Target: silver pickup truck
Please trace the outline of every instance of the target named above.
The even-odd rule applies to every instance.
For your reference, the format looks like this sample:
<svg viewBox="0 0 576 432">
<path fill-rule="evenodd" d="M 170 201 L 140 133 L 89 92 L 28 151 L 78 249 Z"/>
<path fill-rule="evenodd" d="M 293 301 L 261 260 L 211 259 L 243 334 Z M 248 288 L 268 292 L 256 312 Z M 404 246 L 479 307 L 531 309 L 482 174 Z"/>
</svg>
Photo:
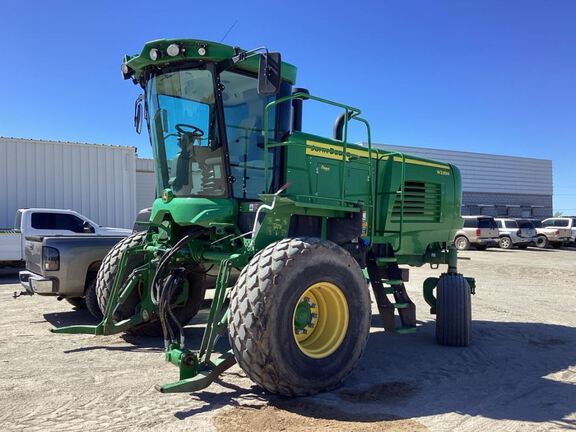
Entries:
<svg viewBox="0 0 576 432">
<path fill-rule="evenodd" d="M 101 318 L 102 314 L 98 305 L 95 291 L 97 274 L 103 259 L 115 244 L 134 232 L 145 229 L 149 218 L 151 209 L 143 209 L 138 213 L 133 230 L 127 229 L 101 229 L 101 231 L 92 231 L 92 235 L 79 235 L 72 233 L 68 235 L 35 235 L 26 236 L 24 240 L 23 249 L 26 266 L 26 270 L 19 272 L 19 279 L 27 294 L 36 294 L 46 296 L 55 296 L 60 300 L 64 299 L 76 307 L 85 307 L 97 318 Z"/>
<path fill-rule="evenodd" d="M 19 272 L 19 279 L 28 294 L 36 294 L 46 296 L 55 296 L 59 299 L 65 299 L 77 308 L 85 305 L 91 314 L 98 318 L 102 316 L 97 303 L 95 290 L 96 276 L 102 260 L 113 246 L 126 236 L 97 236 L 89 237 L 67 236 L 39 237 L 32 236 L 26 237 L 24 247 L 26 266 L 26 270 Z"/>
</svg>

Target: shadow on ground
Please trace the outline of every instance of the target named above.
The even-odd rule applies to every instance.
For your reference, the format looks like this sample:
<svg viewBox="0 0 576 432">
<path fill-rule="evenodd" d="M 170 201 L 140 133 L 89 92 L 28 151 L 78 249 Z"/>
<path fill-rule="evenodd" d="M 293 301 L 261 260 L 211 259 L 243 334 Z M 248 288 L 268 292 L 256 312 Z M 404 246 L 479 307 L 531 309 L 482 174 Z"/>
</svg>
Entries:
<svg viewBox="0 0 576 432">
<path fill-rule="evenodd" d="M 427 322 L 419 327 L 418 334 L 400 335 L 377 332 L 371 335 L 365 355 L 354 372 L 340 389 L 312 397 L 289 399 L 268 395 L 257 386 L 243 388 L 226 382 L 227 372 L 218 383 L 231 391 L 212 391 L 210 387 L 190 396 L 206 403 L 202 407 L 174 413 L 177 418 L 182 419 L 198 413 L 228 406 L 253 407 L 251 416 L 255 416 L 267 406 L 306 417 L 339 421 L 372 422 L 424 417 L 451 413 L 495 419 L 528 422 L 554 422 L 560 427 L 571 428 L 576 427 L 576 421 L 565 418 L 576 412 L 576 372 L 568 370 L 576 365 L 576 328 L 537 323 L 475 321 L 474 326 L 474 344 L 466 348 L 441 347 L 434 343 L 434 322 Z"/>
</svg>

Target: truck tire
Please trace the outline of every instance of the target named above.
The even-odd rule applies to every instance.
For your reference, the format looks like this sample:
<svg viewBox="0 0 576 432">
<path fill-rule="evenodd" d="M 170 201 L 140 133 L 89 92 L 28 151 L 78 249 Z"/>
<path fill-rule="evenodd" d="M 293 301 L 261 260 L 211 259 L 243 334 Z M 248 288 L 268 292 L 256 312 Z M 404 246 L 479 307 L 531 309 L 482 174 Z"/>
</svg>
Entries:
<svg viewBox="0 0 576 432">
<path fill-rule="evenodd" d="M 458 236 L 454 241 L 454 243 L 455 247 L 459 250 L 466 250 L 469 248 L 470 244 L 469 240 L 464 236 Z"/>
<path fill-rule="evenodd" d="M 547 248 L 548 244 L 548 240 L 546 236 L 542 235 L 538 235 L 536 241 L 536 247 L 541 248 Z"/>
<path fill-rule="evenodd" d="M 86 309 L 86 304 L 83 297 L 71 297 L 69 298 L 65 298 L 66 301 L 77 309 L 79 310 Z"/>
<path fill-rule="evenodd" d="M 86 307 L 92 316 L 93 316 L 97 319 L 102 320 L 103 316 L 102 312 L 99 306 L 98 301 L 96 290 L 96 278 L 93 278 L 88 284 L 86 288 L 85 295 L 85 299 L 84 297 Z"/>
<path fill-rule="evenodd" d="M 237 363 L 252 380 L 269 392 L 287 396 L 309 395 L 335 388 L 343 382 L 357 364 L 366 346 L 370 326 L 371 308 L 367 283 L 358 264 L 349 253 L 334 243 L 316 238 L 287 238 L 271 244 L 255 255 L 243 270 L 231 293 L 228 317 L 229 338 Z"/>
<path fill-rule="evenodd" d="M 123 253 L 128 249 L 142 244 L 147 232 L 139 232 L 123 239 L 112 248 L 103 260 L 96 279 L 96 294 L 100 309 L 104 312 L 113 287 L 114 279 Z M 194 265 L 188 273 L 188 285 L 195 287 L 183 306 L 174 308 L 174 312 L 180 323 L 185 325 L 196 315 L 202 304 L 205 291 L 205 274 L 199 265 Z M 129 333 L 142 336 L 155 336 L 162 335 L 162 327 L 155 315 L 152 320 L 129 329 Z M 114 318 L 119 321 L 132 315 L 139 301 L 138 290 L 135 289 L 132 294 L 116 314 Z M 144 257 L 134 256 L 127 262 L 123 282 L 128 278 L 132 270 L 144 263 Z"/>
<path fill-rule="evenodd" d="M 442 345 L 463 347 L 469 345 L 471 338 L 471 292 L 469 284 L 463 276 L 459 274 L 443 274 L 440 278 L 437 285 L 436 320 L 436 337 L 438 344 Z"/>
<path fill-rule="evenodd" d="M 513 248 L 513 244 L 511 238 L 506 236 L 499 238 L 499 247 L 503 249 L 511 249 Z"/>
</svg>

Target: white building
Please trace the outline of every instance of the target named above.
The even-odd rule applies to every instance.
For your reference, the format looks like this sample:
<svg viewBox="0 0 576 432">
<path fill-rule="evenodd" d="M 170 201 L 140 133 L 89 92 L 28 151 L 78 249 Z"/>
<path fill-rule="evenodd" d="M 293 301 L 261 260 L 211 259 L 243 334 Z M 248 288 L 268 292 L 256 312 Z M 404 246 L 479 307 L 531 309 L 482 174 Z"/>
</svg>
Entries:
<svg viewBox="0 0 576 432">
<path fill-rule="evenodd" d="M 138 159 L 135 147 L 129 147 L 0 137 L 0 228 L 13 227 L 15 214 L 18 208 L 37 207 L 73 209 L 102 225 L 120 227 L 131 227 L 139 210 L 151 206 L 155 196 L 154 165 L 152 159 Z M 460 168 L 463 182 L 463 214 L 479 214 L 544 217 L 552 215 L 552 162 L 548 160 L 477 153 L 388 145 L 376 145 L 384 148 L 451 163 Z"/>
<path fill-rule="evenodd" d="M 127 228 L 132 227 L 138 207 L 136 201 L 137 156 L 135 147 L 127 147 L 0 137 L 0 227 L 13 227 L 16 210 L 20 208 L 38 207 L 71 209 L 77 211 L 101 225 Z"/>
</svg>

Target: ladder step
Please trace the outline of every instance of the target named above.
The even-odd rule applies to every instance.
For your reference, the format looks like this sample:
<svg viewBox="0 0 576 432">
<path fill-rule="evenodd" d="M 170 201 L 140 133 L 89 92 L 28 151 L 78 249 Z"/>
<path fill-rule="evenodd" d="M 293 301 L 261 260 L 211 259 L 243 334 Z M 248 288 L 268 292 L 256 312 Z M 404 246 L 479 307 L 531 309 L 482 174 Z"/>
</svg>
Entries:
<svg viewBox="0 0 576 432">
<path fill-rule="evenodd" d="M 394 288 L 390 287 L 384 287 L 384 293 L 387 294 L 394 294 Z"/>
<path fill-rule="evenodd" d="M 393 307 L 397 309 L 404 309 L 409 307 L 411 305 L 408 303 L 392 303 Z"/>
<path fill-rule="evenodd" d="M 383 264 L 388 263 L 392 263 L 397 262 L 397 259 L 394 257 L 378 257 L 380 258 L 376 258 L 376 261 L 377 265 L 382 263 Z"/>
<path fill-rule="evenodd" d="M 382 282 L 389 285 L 402 285 L 403 283 L 403 281 L 398 279 L 382 279 Z"/>
<path fill-rule="evenodd" d="M 413 333 L 417 332 L 416 327 L 400 327 L 395 330 L 396 333 L 403 334 Z"/>
</svg>

